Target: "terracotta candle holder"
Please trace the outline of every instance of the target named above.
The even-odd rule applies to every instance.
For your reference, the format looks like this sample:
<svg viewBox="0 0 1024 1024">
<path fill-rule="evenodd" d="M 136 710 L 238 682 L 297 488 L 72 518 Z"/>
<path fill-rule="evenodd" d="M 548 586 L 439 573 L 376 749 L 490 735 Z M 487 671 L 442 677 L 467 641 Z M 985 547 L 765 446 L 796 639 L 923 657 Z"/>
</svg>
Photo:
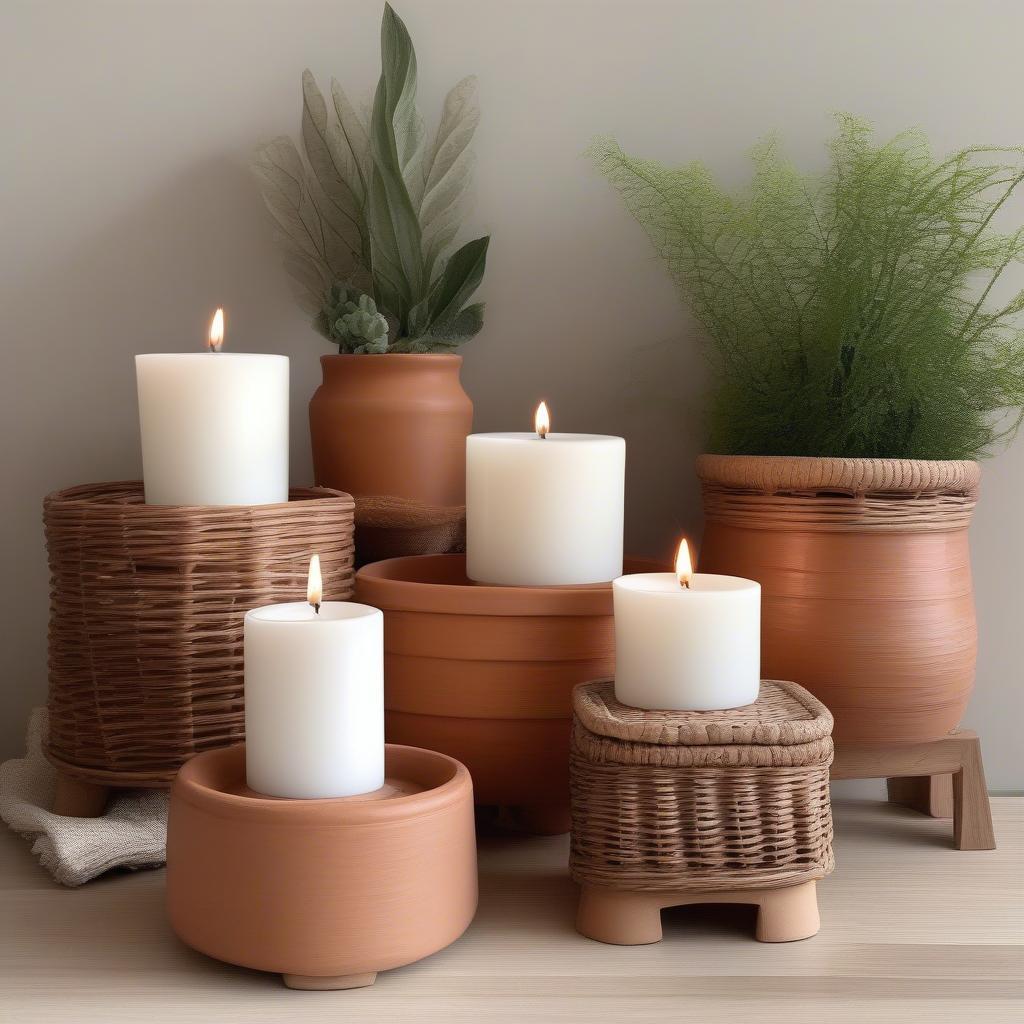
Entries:
<svg viewBox="0 0 1024 1024">
<path fill-rule="evenodd" d="M 470 768 L 477 804 L 518 807 L 526 828 L 539 834 L 569 831 L 569 744 L 572 689 L 578 683 L 614 672 L 614 643 L 611 583 L 558 587 L 508 587 L 477 584 L 467 578 L 465 556 L 452 554 L 389 559 L 363 567 L 356 575 L 356 600 L 385 611 L 385 698 L 387 739 L 443 751 Z M 663 566 L 633 560 L 626 563 L 625 573 L 657 571 Z"/>
<path fill-rule="evenodd" d="M 342 799 L 298 800 L 267 798 L 246 788 L 244 744 L 198 755 L 183 767 L 172 787 L 167 846 L 167 901 L 172 928 L 186 944 L 216 959 L 282 975 L 289 988 L 340 989 L 372 985 L 377 972 L 408 964 L 441 950 L 460 936 L 472 920 L 478 901 L 472 786 L 466 767 L 444 754 L 389 744 L 386 751 L 386 785 L 376 793 Z"/>
</svg>

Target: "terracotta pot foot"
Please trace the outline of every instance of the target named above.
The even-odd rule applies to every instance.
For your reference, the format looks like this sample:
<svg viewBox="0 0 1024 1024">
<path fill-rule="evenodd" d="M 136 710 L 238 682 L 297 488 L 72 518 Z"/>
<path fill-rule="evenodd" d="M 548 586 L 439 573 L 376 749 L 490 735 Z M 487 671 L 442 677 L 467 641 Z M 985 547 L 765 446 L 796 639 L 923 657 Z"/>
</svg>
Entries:
<svg viewBox="0 0 1024 1024">
<path fill-rule="evenodd" d="M 952 815 L 954 843 L 959 850 L 988 850 L 996 847 L 979 737 L 972 731 L 960 730 L 934 741 L 903 744 L 857 743 L 840 742 L 835 744 L 835 758 L 830 772 L 832 779 L 887 777 L 890 799 L 935 814 L 948 808 L 942 776 L 951 778 Z M 921 779 L 930 779 L 926 788 Z"/>
<path fill-rule="evenodd" d="M 789 942 L 811 937 L 820 930 L 820 919 L 818 910 L 815 880 L 796 885 L 765 891 L 760 896 L 755 938 L 762 942 Z"/>
<path fill-rule="evenodd" d="M 628 892 L 586 886 L 582 889 L 576 922 L 576 929 L 586 937 L 605 943 L 620 945 L 655 944 L 662 939 L 661 910 L 662 905 L 659 896 L 645 893 Z"/>
<path fill-rule="evenodd" d="M 667 907 L 712 903 L 735 903 L 754 904 L 759 907 L 755 937 L 760 942 L 787 942 L 809 938 L 820 930 L 815 881 L 811 880 L 797 885 L 760 890 L 735 890 L 705 893 L 680 891 L 655 893 L 613 890 L 601 887 L 583 886 L 575 925 L 581 934 L 601 942 L 620 945 L 648 944 L 662 939 L 661 910 Z"/>
<path fill-rule="evenodd" d="M 518 818 L 524 830 L 536 835 L 560 835 L 569 832 L 571 827 L 571 813 L 568 801 L 555 801 L 557 802 L 529 804 L 520 808 Z"/>
<path fill-rule="evenodd" d="M 89 782 L 67 774 L 58 770 L 56 781 L 56 787 L 52 813 L 70 817 L 94 818 L 104 815 L 110 792 L 109 787 Z"/>
<path fill-rule="evenodd" d="M 322 977 L 291 974 L 283 974 L 282 978 L 285 985 L 291 989 L 313 991 L 330 991 L 352 989 L 371 986 L 375 983 L 377 972 L 336 976 L 326 976 Z"/>
</svg>

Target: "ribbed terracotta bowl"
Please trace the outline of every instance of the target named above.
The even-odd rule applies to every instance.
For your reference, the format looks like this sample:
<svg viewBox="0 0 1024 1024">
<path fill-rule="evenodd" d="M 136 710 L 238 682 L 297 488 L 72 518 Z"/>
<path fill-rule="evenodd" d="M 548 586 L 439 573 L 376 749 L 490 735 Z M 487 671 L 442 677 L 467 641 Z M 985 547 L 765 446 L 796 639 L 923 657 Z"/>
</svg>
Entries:
<svg viewBox="0 0 1024 1024">
<path fill-rule="evenodd" d="M 838 742 L 907 743 L 937 740 L 959 724 L 973 686 L 977 638 L 967 531 L 977 498 L 980 470 L 976 462 L 703 455 L 696 466 L 703 485 L 706 525 L 699 570 L 749 577 L 762 585 L 762 669 L 766 675 L 798 681 L 826 704 L 835 718 L 834 736 Z"/>
<path fill-rule="evenodd" d="M 568 763 L 572 688 L 578 683 L 610 674 L 615 666 L 611 583 L 562 587 L 505 587 L 476 584 L 465 575 L 465 555 L 449 554 L 389 559 L 363 567 L 356 575 L 356 600 L 381 608 L 385 614 L 386 729 L 389 741 L 438 749 L 466 764 L 472 774 L 477 803 L 525 808 L 527 827 L 539 832 L 568 830 Z M 625 572 L 656 571 L 662 567 L 635 561 L 626 564 Z"/>
<path fill-rule="evenodd" d="M 197 755 L 183 767 L 172 788 L 167 847 L 167 901 L 172 928 L 186 944 L 216 959 L 297 979 L 295 987 L 352 987 L 342 982 L 420 960 L 454 942 L 471 922 L 478 902 L 472 785 L 466 768 L 442 753 L 388 744 L 385 768 L 389 784 L 421 791 L 387 798 L 352 797 L 338 800 L 287 800 L 260 796 L 245 788 L 244 744 Z"/>
</svg>

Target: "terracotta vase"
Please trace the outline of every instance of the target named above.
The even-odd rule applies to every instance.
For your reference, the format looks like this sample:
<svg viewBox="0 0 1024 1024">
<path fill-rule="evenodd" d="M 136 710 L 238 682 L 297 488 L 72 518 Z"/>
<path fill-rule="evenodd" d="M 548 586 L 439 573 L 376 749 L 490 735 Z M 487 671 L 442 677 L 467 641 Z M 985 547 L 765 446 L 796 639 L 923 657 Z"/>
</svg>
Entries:
<svg viewBox="0 0 1024 1024">
<path fill-rule="evenodd" d="M 611 583 L 563 587 L 506 587 L 475 584 L 465 574 L 465 556 L 452 554 L 386 560 L 363 567 L 357 574 L 356 600 L 381 608 L 385 614 L 386 729 L 389 741 L 419 745 L 444 752 L 468 765 L 478 804 L 517 807 L 527 829 L 537 832 L 563 832 L 569 828 L 568 764 L 572 690 L 575 684 L 611 674 L 615 665 Z M 626 572 L 656 571 L 662 567 L 636 562 L 627 564 Z"/>
<path fill-rule="evenodd" d="M 266 797 L 245 788 L 244 744 L 195 756 L 183 767 L 172 787 L 167 840 L 167 903 L 172 928 L 185 943 L 218 960 L 284 975 L 286 984 L 296 988 L 349 988 L 372 984 L 376 972 L 414 962 L 447 946 L 462 934 L 474 916 L 478 897 L 472 784 L 464 765 L 433 751 L 389 745 L 386 751 L 387 786 L 376 794 L 342 799 L 290 800 Z"/>
<path fill-rule="evenodd" d="M 696 466 L 703 486 L 706 523 L 699 570 L 747 577 L 762 583 L 762 675 L 796 681 L 811 690 L 834 713 L 836 741 L 856 743 L 912 743 L 941 739 L 959 724 L 973 686 L 976 651 L 976 629 L 967 534 L 981 471 L 975 462 L 727 456 L 703 455 Z"/>
<path fill-rule="evenodd" d="M 323 382 L 310 400 L 310 424 L 315 480 L 328 487 L 327 481 L 346 481 L 345 488 L 356 499 L 356 550 L 360 563 L 403 554 L 443 552 L 460 548 L 464 542 L 465 468 L 465 439 L 472 429 L 473 407 L 460 382 L 461 356 L 446 354 L 345 355 L 321 356 Z"/>
</svg>

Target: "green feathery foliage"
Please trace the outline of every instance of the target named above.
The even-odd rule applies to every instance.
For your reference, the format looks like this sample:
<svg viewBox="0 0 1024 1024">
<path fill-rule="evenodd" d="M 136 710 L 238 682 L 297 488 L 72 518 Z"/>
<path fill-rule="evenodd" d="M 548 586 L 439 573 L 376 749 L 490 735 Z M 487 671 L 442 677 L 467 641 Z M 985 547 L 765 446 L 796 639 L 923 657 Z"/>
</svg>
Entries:
<svg viewBox="0 0 1024 1024">
<path fill-rule="evenodd" d="M 992 304 L 992 289 L 1006 269 L 1024 257 L 1024 228 L 1000 235 L 992 220 L 1024 178 L 1024 150 L 971 147 L 936 161 L 921 132 L 906 132 L 881 145 L 872 143 L 870 125 L 849 115 L 840 115 L 838 136 L 830 143 L 831 167 L 820 179 L 802 176 L 784 159 L 772 139 L 753 150 L 754 174 L 749 186 L 737 194 L 724 191 L 700 162 L 674 169 L 626 156 L 613 140 L 597 140 L 589 152 L 648 234 L 688 304 L 709 335 L 715 382 L 709 409 L 712 450 L 726 453 L 824 456 L 974 459 L 1014 436 L 1024 405 L 1024 334 L 1018 316 L 1024 309 L 1024 289 L 1004 303 Z"/>
<path fill-rule="evenodd" d="M 479 120 L 475 77 L 459 81 L 446 96 L 437 135 L 428 139 L 416 104 L 417 70 L 415 50 L 405 25 L 386 3 L 381 28 L 381 73 L 368 123 L 363 121 L 336 80 L 331 82 L 331 111 L 308 69 L 303 74 L 302 154 L 289 137 L 281 137 L 260 148 L 254 162 L 267 207 L 276 222 L 287 253 L 285 266 L 298 288 L 298 298 L 319 332 L 339 345 L 341 353 L 448 352 L 477 334 L 483 324 L 483 303 L 465 305 L 482 280 L 489 237 L 477 238 L 450 254 L 466 205 L 474 160 L 470 145 Z"/>
</svg>

